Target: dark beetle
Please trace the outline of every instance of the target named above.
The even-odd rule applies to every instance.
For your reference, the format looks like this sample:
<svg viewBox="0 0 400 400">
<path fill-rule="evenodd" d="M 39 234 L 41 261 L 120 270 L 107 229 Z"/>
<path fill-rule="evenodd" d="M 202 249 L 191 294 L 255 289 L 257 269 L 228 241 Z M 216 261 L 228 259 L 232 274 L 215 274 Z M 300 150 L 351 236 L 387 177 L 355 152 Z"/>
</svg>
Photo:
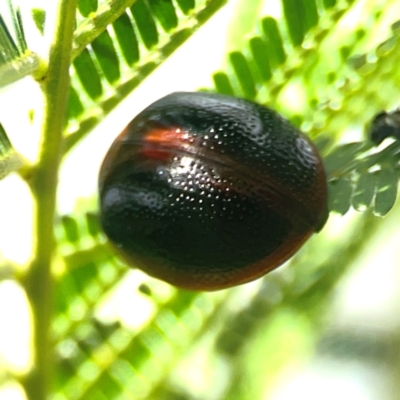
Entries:
<svg viewBox="0 0 400 400">
<path fill-rule="evenodd" d="M 310 140 L 274 111 L 249 101 L 217 94 L 199 93 L 173 93 L 155 102 L 135 117 L 114 142 L 102 165 L 99 180 L 101 219 L 104 232 L 129 264 L 181 288 L 200 290 L 213 290 L 226 288 L 253 280 L 276 268 L 293 255 L 313 232 L 321 229 L 327 218 L 327 193 L 325 172 L 318 152 Z"/>
<path fill-rule="evenodd" d="M 375 116 L 373 120 L 369 129 L 369 135 L 371 139 L 374 144 L 378 145 L 383 142 L 383 140 L 389 137 L 393 137 L 400 140 L 400 110 L 396 110 L 390 113 L 383 111 Z"/>
</svg>

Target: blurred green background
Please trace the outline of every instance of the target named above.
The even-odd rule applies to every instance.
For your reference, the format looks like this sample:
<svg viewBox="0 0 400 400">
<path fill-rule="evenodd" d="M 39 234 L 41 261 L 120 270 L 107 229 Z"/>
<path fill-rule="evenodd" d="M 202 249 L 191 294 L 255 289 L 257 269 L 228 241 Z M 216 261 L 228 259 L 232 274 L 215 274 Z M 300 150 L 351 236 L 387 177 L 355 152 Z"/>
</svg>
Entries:
<svg viewBox="0 0 400 400">
<path fill-rule="evenodd" d="M 111 1 L 81 0 L 78 4 L 65 147 L 59 178 L 56 222 L 57 251 L 52 267 L 54 285 L 49 345 L 53 356 L 49 367 L 54 374 L 48 396 L 52 400 L 223 400 L 353 399 L 362 400 L 399 400 L 400 350 L 399 239 L 397 193 L 399 145 L 391 139 L 376 149 L 365 138 L 371 119 L 380 111 L 398 107 L 400 96 L 400 3 L 396 0 L 242 0 L 227 1 L 183 0 L 133 0 L 117 17 L 106 14 Z M 208 294 L 179 290 L 128 267 L 113 253 L 98 225 L 96 189 L 98 168 L 112 140 L 140 110 L 169 92 L 201 89 L 231 94 L 251 99 L 274 108 L 317 141 L 326 164 L 330 185 L 330 219 L 321 233 L 313 236 L 291 261 L 256 282 Z M 39 350 L 34 346 L 31 300 L 24 277 L 32 259 L 35 202 L 29 190 L 25 174 L 10 173 L 0 184 L 0 400 L 29 399 L 26 384 Z M 29 76 L 33 72 L 24 65 L 24 57 L 33 57 L 22 52 L 11 62 L 5 57 L 0 64 L 15 72 L 15 65 L 21 67 L 13 83 L 5 82 L 0 95 L 0 119 L 15 149 L 34 164 L 41 136 L 38 121 L 43 102 L 37 82 Z M 38 54 L 46 51 L 44 16 L 51 25 L 52 7 L 47 1 L 19 2 L 28 49 Z M 5 25 L 16 43 L 7 1 L 0 9 Z M 92 37 L 86 36 L 93 20 L 103 15 L 107 23 Z M 7 53 L 5 36 L 0 35 L 3 54 Z"/>
</svg>

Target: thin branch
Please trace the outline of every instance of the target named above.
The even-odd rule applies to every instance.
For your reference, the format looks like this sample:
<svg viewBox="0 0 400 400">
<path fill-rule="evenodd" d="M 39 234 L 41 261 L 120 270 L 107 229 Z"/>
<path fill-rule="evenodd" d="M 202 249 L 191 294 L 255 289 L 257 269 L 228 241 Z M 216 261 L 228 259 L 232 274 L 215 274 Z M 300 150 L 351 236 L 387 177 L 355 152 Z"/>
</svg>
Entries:
<svg viewBox="0 0 400 400">
<path fill-rule="evenodd" d="M 44 109 L 42 125 L 42 140 L 39 160 L 32 181 L 33 194 L 36 201 L 36 215 L 34 259 L 25 281 L 27 294 L 31 304 L 34 323 L 34 336 L 35 366 L 25 383 L 25 387 L 29 399 L 44 400 L 48 398 L 52 378 L 53 360 L 53 348 L 50 336 L 50 326 L 53 308 L 52 293 L 53 279 L 51 271 L 52 259 L 55 248 L 54 225 L 58 172 L 61 156 L 62 140 L 66 117 L 69 81 L 69 70 L 77 0 L 60 0 L 57 9 L 55 29 L 51 47 L 49 52 L 48 67 L 42 83 L 42 87 L 44 98 Z"/>
<path fill-rule="evenodd" d="M 21 56 L 19 58 L 8 63 L 0 66 L 0 88 L 14 82 L 27 76 L 37 71 L 40 65 L 40 60 L 37 54 L 32 52 L 28 52 L 28 53 Z"/>
<path fill-rule="evenodd" d="M 93 17 L 88 17 L 77 29 L 75 33 L 72 52 L 72 60 L 74 59 L 91 43 L 106 29 L 108 25 L 112 23 L 125 12 L 125 10 L 133 4 L 136 0 L 114 0 L 106 4 L 100 8 Z"/>
</svg>

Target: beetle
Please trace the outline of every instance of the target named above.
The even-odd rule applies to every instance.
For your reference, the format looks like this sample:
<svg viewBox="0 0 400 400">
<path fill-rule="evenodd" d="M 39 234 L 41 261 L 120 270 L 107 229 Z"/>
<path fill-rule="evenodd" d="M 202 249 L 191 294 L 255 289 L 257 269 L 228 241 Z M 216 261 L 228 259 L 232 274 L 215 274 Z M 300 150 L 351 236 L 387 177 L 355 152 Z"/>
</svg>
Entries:
<svg viewBox="0 0 400 400">
<path fill-rule="evenodd" d="M 399 139 L 400 137 L 400 110 L 396 110 L 391 112 L 382 111 L 375 116 L 369 128 L 369 135 L 372 141 L 376 146 L 382 143 L 385 138 L 392 137 Z"/>
<path fill-rule="evenodd" d="M 312 234 L 322 228 L 328 216 L 326 176 L 321 158 L 316 148 L 308 138 L 275 111 L 251 101 L 219 94 L 195 92 L 176 92 L 159 99 L 137 115 L 114 141 L 101 166 L 99 178 L 99 194 L 101 221 L 104 232 L 128 264 L 139 268 L 151 275 L 181 288 L 193 290 L 215 290 L 227 288 L 257 279 L 287 261 Z"/>
</svg>

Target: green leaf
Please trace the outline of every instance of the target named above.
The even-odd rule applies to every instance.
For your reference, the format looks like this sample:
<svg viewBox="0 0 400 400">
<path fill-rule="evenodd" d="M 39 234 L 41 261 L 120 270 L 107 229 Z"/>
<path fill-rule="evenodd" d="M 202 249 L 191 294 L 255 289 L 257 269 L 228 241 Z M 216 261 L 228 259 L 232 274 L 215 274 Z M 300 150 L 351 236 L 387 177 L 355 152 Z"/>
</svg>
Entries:
<svg viewBox="0 0 400 400">
<path fill-rule="evenodd" d="M 317 25 L 319 18 L 317 7 L 316 0 L 301 0 L 305 14 L 305 20 L 303 21 L 304 25 L 304 34 L 305 34 L 310 30 Z"/>
<path fill-rule="evenodd" d="M 329 182 L 329 210 L 336 212 L 342 215 L 346 214 L 349 209 L 351 205 L 352 190 L 352 184 L 349 180 L 345 179 L 340 179 Z"/>
<path fill-rule="evenodd" d="M 165 31 L 168 32 L 177 27 L 178 25 L 178 19 L 175 10 L 174 6 L 171 0 L 152 0 L 149 4 L 154 14 L 158 20 Z"/>
<path fill-rule="evenodd" d="M 74 63 L 74 67 L 77 75 L 87 94 L 94 100 L 101 96 L 103 92 L 103 88 L 100 76 L 95 65 L 91 55 L 89 51 L 85 50 L 75 59 Z"/>
<path fill-rule="evenodd" d="M 234 92 L 228 77 L 225 73 L 221 72 L 216 72 L 213 76 L 214 85 L 217 91 L 217 92 L 228 95 L 234 95 Z"/>
<path fill-rule="evenodd" d="M 184 14 L 188 15 L 195 7 L 195 0 L 177 0 L 177 3 Z"/>
<path fill-rule="evenodd" d="M 132 14 L 134 18 L 140 35 L 146 47 L 150 49 L 157 44 L 159 39 L 158 34 L 157 28 L 151 13 L 144 0 L 137 0 L 131 7 Z"/>
<path fill-rule="evenodd" d="M 121 50 L 125 60 L 127 64 L 131 66 L 139 61 L 140 57 L 138 40 L 137 39 L 132 23 L 127 14 L 124 14 L 114 22 L 113 26 L 116 37 Z"/>
<path fill-rule="evenodd" d="M 0 179 L 4 178 L 10 173 L 16 171 L 22 167 L 23 167 L 23 161 L 21 157 L 16 153 L 12 145 L 2 124 L 0 122 Z"/>
<path fill-rule="evenodd" d="M 323 4 L 325 8 L 329 8 L 334 7 L 337 1 L 338 0 L 323 0 Z"/>
<path fill-rule="evenodd" d="M 0 24 L 4 32 L 8 38 L 11 46 L 15 48 L 19 55 L 24 53 L 27 49 L 26 41 L 22 21 L 20 7 L 14 6 L 11 0 L 6 0 L 6 5 L 3 11 L 7 13 L 6 17 L 8 16 L 7 20 L 10 23 L 6 23 L 6 21 L 2 15 L 0 15 Z"/>
<path fill-rule="evenodd" d="M 270 64 L 270 60 L 268 56 L 269 52 L 268 44 L 262 39 L 258 37 L 254 37 L 249 41 L 252 56 L 258 68 L 258 71 L 264 81 L 267 81 L 271 79 L 272 73 Z"/>
<path fill-rule="evenodd" d="M 98 0 L 78 0 L 78 9 L 82 16 L 87 17 L 88 17 L 90 13 L 92 13 L 96 11 L 98 7 Z"/>
<path fill-rule="evenodd" d="M 97 332 L 92 329 L 86 328 L 81 338 L 90 346 L 84 346 L 90 358 L 94 362 L 92 379 L 87 380 L 83 371 L 87 366 L 87 360 L 81 361 L 81 356 L 79 352 L 75 353 L 75 360 L 71 359 L 68 363 L 73 363 L 78 367 L 71 370 L 63 369 L 64 377 L 59 379 L 65 382 L 61 390 L 70 398 L 75 393 L 79 392 L 79 398 L 92 398 L 102 392 L 108 397 L 127 393 L 134 398 L 140 397 L 142 393 L 146 392 L 149 398 L 160 398 L 156 393 L 159 386 L 163 384 L 172 367 L 190 347 L 191 343 L 201 334 L 209 330 L 207 323 L 210 313 L 220 301 L 205 301 L 207 295 L 182 291 L 173 295 L 165 304 L 159 304 L 156 316 L 137 334 L 129 330 L 116 329 L 103 341 L 92 339 L 89 343 L 89 338 L 98 336 Z M 110 379 L 117 383 L 110 386 L 104 386 L 104 382 L 110 382 Z M 107 359 L 101 356 L 107 351 Z M 204 302 L 209 305 L 204 308 Z M 197 316 L 201 316 L 200 322 Z"/>
<path fill-rule="evenodd" d="M 75 219 L 69 216 L 63 216 L 61 219 L 62 224 L 64 229 L 67 240 L 73 243 L 75 243 L 79 241 L 78 225 Z"/>
<path fill-rule="evenodd" d="M 44 32 L 46 18 L 46 14 L 45 10 L 37 8 L 33 8 L 32 11 L 32 17 L 35 24 L 37 28 L 43 36 Z"/>
<path fill-rule="evenodd" d="M 230 53 L 230 60 L 235 73 L 237 78 L 239 82 L 245 97 L 252 99 L 255 97 L 256 93 L 255 83 L 249 66 L 245 57 L 239 52 Z"/>
<path fill-rule="evenodd" d="M 21 16 L 20 9 L 12 5 L 11 0 L 7 0 L 3 9 L 4 15 L 0 14 L 0 88 L 35 72 L 39 67 L 39 57 L 27 49 L 27 48 Z M 4 10 L 8 11 L 7 16 Z"/>
<path fill-rule="evenodd" d="M 271 68 L 275 68 L 284 62 L 286 58 L 285 52 L 281 35 L 276 20 L 270 17 L 268 17 L 263 19 L 261 23 L 262 27 L 268 47 L 269 51 L 268 51 Z"/>
<path fill-rule="evenodd" d="M 113 42 L 107 30 L 106 30 L 96 38 L 93 42 L 91 46 L 102 70 L 103 74 L 107 80 L 111 84 L 119 79 L 121 75 L 120 74 L 119 61 L 114 47 Z"/>
<path fill-rule="evenodd" d="M 283 9 L 285 17 L 291 40 L 294 46 L 298 46 L 302 43 L 306 30 L 306 25 L 307 19 L 303 1 L 301 0 L 283 0 Z"/>
<path fill-rule="evenodd" d="M 80 107 L 73 93 L 70 97 L 70 107 L 69 114 L 73 119 L 69 127 L 64 148 L 66 153 L 103 119 L 104 114 L 109 112 L 137 86 L 159 65 L 202 25 L 224 4 L 227 0 L 201 0 L 188 17 L 175 10 L 175 14 L 179 17 L 177 27 L 170 32 L 166 37 L 159 35 L 156 15 L 152 13 L 152 8 L 147 7 L 146 2 L 138 0 L 131 7 L 133 19 L 125 12 L 112 21 L 115 35 L 107 35 L 100 46 L 81 50 L 81 46 L 91 37 L 98 38 L 98 32 L 95 36 L 89 28 L 94 25 L 85 20 L 77 30 L 74 54 L 79 54 L 74 61 L 75 72 L 70 79 L 75 92 L 82 94 L 79 100 L 83 107 Z M 111 15 L 100 8 L 90 21 L 104 20 L 112 20 Z M 113 91 L 104 90 L 112 83 Z M 127 0 L 117 0 L 118 4 L 122 2 Z M 118 64 L 114 58 L 118 56 Z M 87 114 L 84 110 L 91 110 Z"/>
<path fill-rule="evenodd" d="M 359 142 L 355 142 L 353 143 L 349 143 L 342 146 L 338 147 L 324 159 L 324 164 L 327 172 L 329 176 L 333 177 L 340 174 L 349 164 L 354 164 L 357 153 L 361 153 L 369 146 L 365 143 Z"/>
<path fill-rule="evenodd" d="M 0 16 L 0 50 L 1 48 L 0 56 L 0 60 L 2 64 L 4 64 L 17 58 L 20 54 L 19 50 L 12 38 L 3 19 L 1 15 Z"/>
<path fill-rule="evenodd" d="M 86 219 L 87 229 L 89 234 L 94 238 L 96 238 L 102 231 L 98 214 L 97 214 L 89 212 L 85 214 Z"/>
<path fill-rule="evenodd" d="M 374 207 L 374 214 L 378 216 L 384 216 L 391 210 L 395 203 L 397 195 L 398 181 L 399 178 L 394 169 L 395 168 L 384 168 L 376 173 L 377 184 L 377 188 Z"/>
<path fill-rule="evenodd" d="M 376 186 L 376 175 L 372 173 L 363 173 L 360 177 L 356 185 L 352 201 L 352 204 L 355 209 L 359 211 L 363 211 L 369 208 L 371 204 L 375 194 Z"/>
<path fill-rule="evenodd" d="M 74 119 L 78 117 L 84 111 L 84 107 L 79 97 L 77 92 L 74 87 L 70 87 L 69 96 L 68 113 L 68 118 L 70 119 Z"/>
</svg>

